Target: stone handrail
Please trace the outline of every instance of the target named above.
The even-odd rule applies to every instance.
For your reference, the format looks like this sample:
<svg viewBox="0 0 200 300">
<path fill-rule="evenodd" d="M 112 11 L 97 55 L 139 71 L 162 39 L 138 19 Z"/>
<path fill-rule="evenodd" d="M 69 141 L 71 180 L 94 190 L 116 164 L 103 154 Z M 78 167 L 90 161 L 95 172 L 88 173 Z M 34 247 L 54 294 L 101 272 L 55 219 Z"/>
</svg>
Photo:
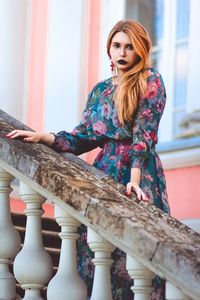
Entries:
<svg viewBox="0 0 200 300">
<path fill-rule="evenodd" d="M 124 187 L 99 171 L 83 162 L 81 159 L 69 153 L 63 155 L 57 153 L 48 147 L 42 144 L 28 144 L 19 139 L 12 140 L 5 137 L 6 133 L 10 132 L 13 128 L 24 129 L 28 128 L 2 111 L 0 111 L 0 161 L 1 167 L 30 186 L 40 194 L 68 212 L 79 221 L 100 234 L 105 239 L 131 256 L 136 258 L 152 272 L 161 276 L 178 287 L 187 295 L 193 299 L 199 300 L 200 290 L 200 235 L 181 223 L 150 204 L 143 202 L 138 203 L 133 196 L 132 199 L 128 198 L 123 194 Z"/>
</svg>

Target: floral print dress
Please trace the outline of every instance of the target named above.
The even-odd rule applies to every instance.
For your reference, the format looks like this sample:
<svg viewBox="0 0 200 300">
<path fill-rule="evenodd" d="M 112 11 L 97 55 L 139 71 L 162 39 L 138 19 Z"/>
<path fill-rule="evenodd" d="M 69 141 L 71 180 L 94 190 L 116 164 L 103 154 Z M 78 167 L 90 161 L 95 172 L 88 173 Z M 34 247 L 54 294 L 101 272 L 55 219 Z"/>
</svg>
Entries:
<svg viewBox="0 0 200 300">
<path fill-rule="evenodd" d="M 138 109 L 134 116 L 132 122 L 127 122 L 122 126 L 119 121 L 113 97 L 116 87 L 111 78 L 97 84 L 89 94 L 87 104 L 83 114 L 82 121 L 71 133 L 64 131 L 58 133 L 52 146 L 57 152 L 71 152 L 77 155 L 91 150 L 97 147 L 102 148 L 94 162 L 94 166 L 109 175 L 115 180 L 125 185 L 130 181 L 130 176 L 131 168 L 137 167 L 141 169 L 141 180 L 140 185 L 152 204 L 169 213 L 169 206 L 167 200 L 166 186 L 165 179 L 161 162 L 156 152 L 155 147 L 157 140 L 157 133 L 160 120 L 165 106 L 166 96 L 164 84 L 161 75 L 155 70 L 150 68 L 145 72 L 148 72 L 146 93 L 139 100 Z M 118 249 L 113 252 L 114 263 L 111 272 L 112 276 L 113 300 L 132 300 L 133 296 L 130 290 L 131 280 L 125 269 L 125 254 Z M 91 259 L 93 257 L 86 240 L 86 228 L 82 225 L 80 228 L 80 238 L 77 245 L 78 259 L 78 268 L 88 287 L 88 292 L 90 297 L 94 269 Z M 158 279 L 154 283 L 154 290 L 151 296 L 151 300 L 158 299 L 164 299 L 162 286 Z"/>
</svg>

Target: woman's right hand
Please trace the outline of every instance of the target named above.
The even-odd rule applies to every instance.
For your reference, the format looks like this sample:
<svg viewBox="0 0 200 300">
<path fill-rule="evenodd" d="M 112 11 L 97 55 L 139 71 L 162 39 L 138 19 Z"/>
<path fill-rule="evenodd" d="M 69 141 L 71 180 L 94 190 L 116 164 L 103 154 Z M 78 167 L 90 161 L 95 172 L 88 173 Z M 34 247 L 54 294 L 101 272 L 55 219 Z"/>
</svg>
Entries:
<svg viewBox="0 0 200 300">
<path fill-rule="evenodd" d="M 44 143 L 49 146 L 52 145 L 55 139 L 55 138 L 54 134 L 50 133 L 43 133 L 30 131 L 20 130 L 14 130 L 12 131 L 5 136 L 8 138 L 12 138 L 12 139 L 20 137 L 23 137 L 23 141 L 27 142 L 31 142 L 35 143 L 40 142 Z"/>
</svg>

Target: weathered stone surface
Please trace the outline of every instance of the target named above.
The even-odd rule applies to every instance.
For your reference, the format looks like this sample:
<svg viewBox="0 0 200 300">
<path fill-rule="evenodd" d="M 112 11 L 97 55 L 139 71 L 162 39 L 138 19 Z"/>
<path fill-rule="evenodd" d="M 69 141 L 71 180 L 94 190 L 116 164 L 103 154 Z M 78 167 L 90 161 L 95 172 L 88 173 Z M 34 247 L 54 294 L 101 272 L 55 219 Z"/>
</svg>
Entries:
<svg viewBox="0 0 200 300">
<path fill-rule="evenodd" d="M 43 144 L 31 144 L 25 143 L 19 139 L 12 140 L 5 137 L 5 134 L 13 129 L 13 123 L 16 127 L 17 122 L 7 115 L 0 113 L 0 161 L 17 170 L 19 177 L 24 176 L 26 177 L 30 185 L 42 187 L 44 197 L 54 197 L 68 209 L 69 207 L 73 208 L 73 215 L 82 218 L 83 223 L 89 224 L 109 241 L 129 254 L 138 258 L 154 272 L 166 278 L 174 284 L 178 286 L 193 299 L 200 299 L 200 235 L 196 233 L 184 225 L 148 203 L 135 201 L 134 194 L 131 200 L 123 195 L 124 187 L 94 168 L 88 165 L 84 162 L 70 153 L 63 155 L 57 153 Z"/>
</svg>

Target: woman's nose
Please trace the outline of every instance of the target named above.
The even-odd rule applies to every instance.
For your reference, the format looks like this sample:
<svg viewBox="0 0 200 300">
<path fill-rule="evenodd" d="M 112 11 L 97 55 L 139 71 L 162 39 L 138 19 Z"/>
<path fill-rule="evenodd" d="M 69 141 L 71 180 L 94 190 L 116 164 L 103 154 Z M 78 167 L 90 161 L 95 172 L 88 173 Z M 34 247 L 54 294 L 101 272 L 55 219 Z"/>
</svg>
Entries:
<svg viewBox="0 0 200 300">
<path fill-rule="evenodd" d="M 120 50 L 120 56 L 125 56 L 126 55 L 125 48 L 123 46 Z"/>
</svg>

